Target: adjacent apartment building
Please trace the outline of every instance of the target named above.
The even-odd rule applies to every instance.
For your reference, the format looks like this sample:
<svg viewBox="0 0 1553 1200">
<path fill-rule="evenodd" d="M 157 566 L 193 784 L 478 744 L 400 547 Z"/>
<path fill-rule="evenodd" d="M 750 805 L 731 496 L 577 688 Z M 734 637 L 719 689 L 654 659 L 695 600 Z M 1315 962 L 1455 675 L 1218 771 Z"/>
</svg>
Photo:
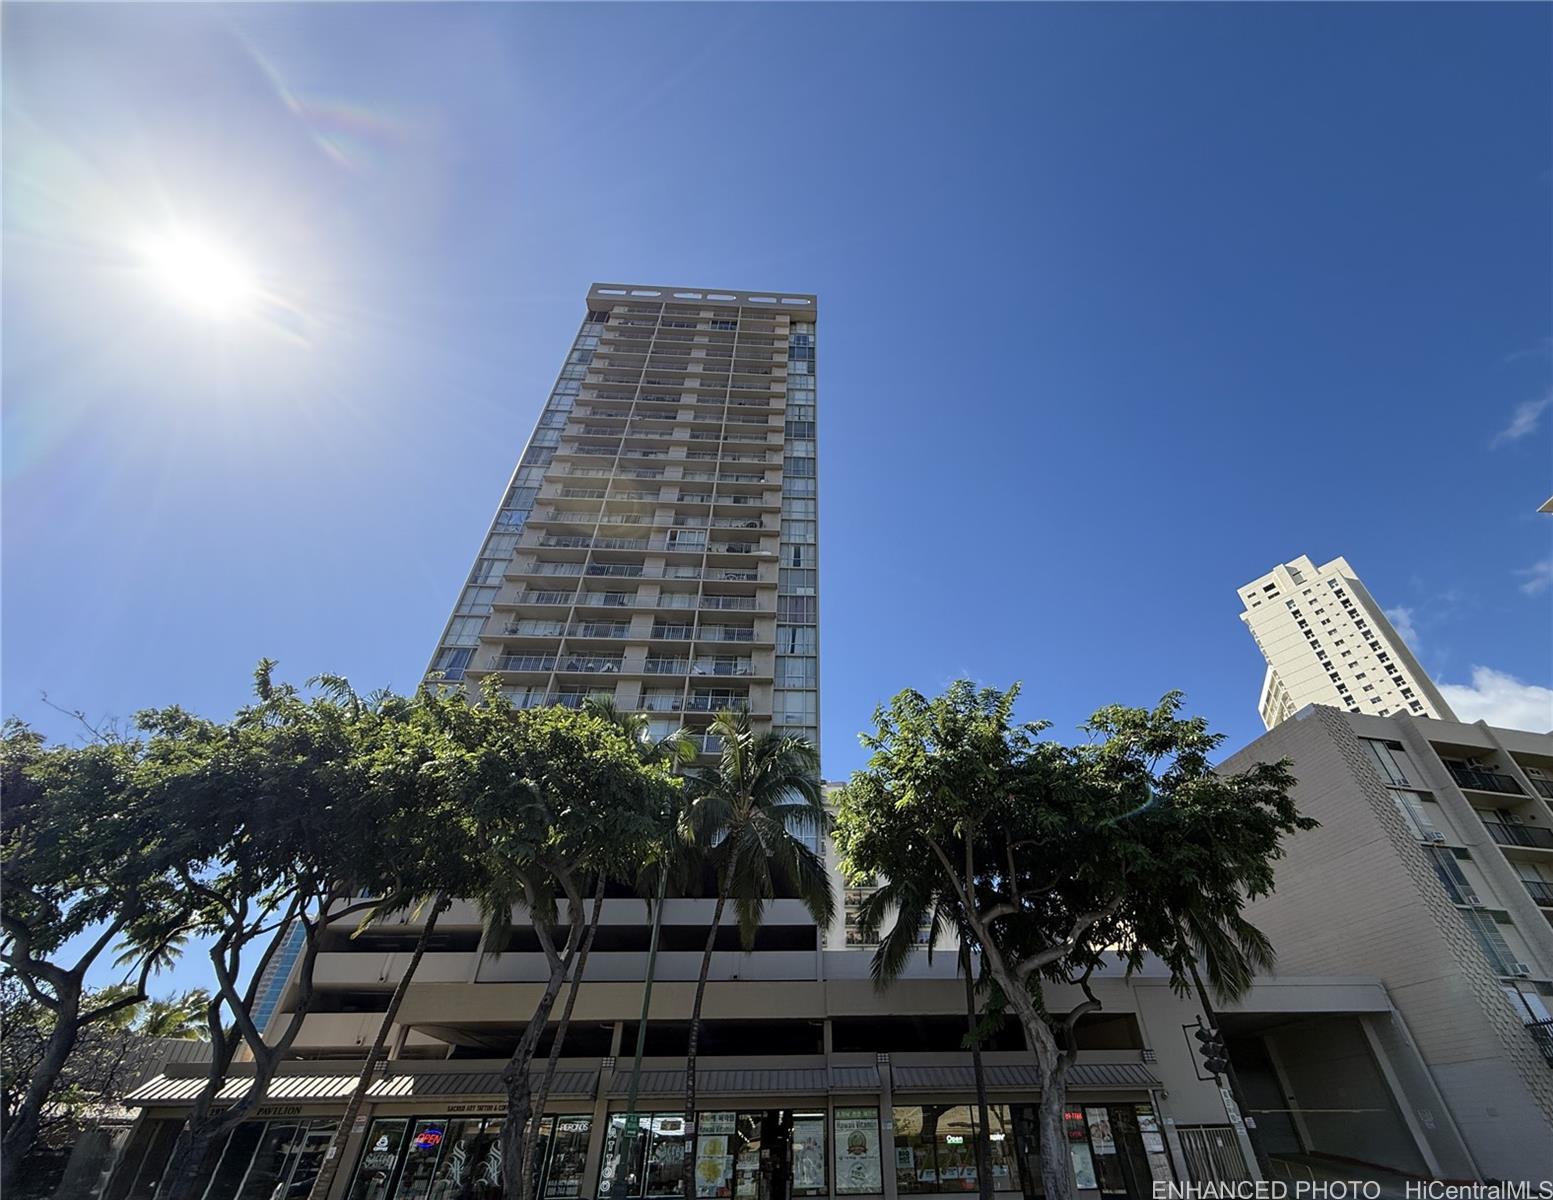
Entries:
<svg viewBox="0 0 1553 1200">
<path fill-rule="evenodd" d="M 1387 717 L 1310 705 L 1226 761 L 1226 770 L 1283 757 L 1292 760 L 1299 782 L 1294 795 L 1302 812 L 1321 821 L 1320 828 L 1292 839 L 1277 869 L 1276 892 L 1250 906 L 1247 916 L 1273 939 L 1282 973 L 1319 975 L 1366 973 L 1381 979 L 1399 1014 L 1385 1038 L 1401 1038 L 1415 1048 L 1424 1070 L 1398 1073 L 1405 1122 L 1417 1137 L 1383 1146 L 1352 1127 L 1329 1152 L 1443 1178 L 1553 1179 L 1553 772 L 1553 737 L 1399 713 Z M 1268 1130 L 1294 1137 L 1323 1119 L 1339 1131 L 1345 1121 L 1298 1113 L 1290 1123 L 1268 1123 Z M 1284 1078 L 1318 1069 L 1308 1062 L 1284 1061 Z M 1316 611 L 1300 589 L 1301 607 Z"/>
<path fill-rule="evenodd" d="M 1347 711 L 1385 716 L 1396 712 L 1454 721 L 1454 715 L 1407 645 L 1344 558 L 1339 557 L 1319 567 L 1303 555 L 1238 589 L 1245 610 L 1240 614 L 1268 665 L 1258 705 L 1265 727 L 1271 729 L 1308 704 L 1330 705 Z"/>
</svg>

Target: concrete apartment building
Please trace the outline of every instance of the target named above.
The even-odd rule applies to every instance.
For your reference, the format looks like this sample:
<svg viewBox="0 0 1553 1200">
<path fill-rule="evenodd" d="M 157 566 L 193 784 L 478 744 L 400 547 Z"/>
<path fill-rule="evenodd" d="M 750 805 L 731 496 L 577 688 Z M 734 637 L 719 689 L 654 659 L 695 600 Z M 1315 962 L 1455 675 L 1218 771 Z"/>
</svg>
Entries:
<svg viewBox="0 0 1553 1200">
<path fill-rule="evenodd" d="M 1252 905 L 1246 915 L 1274 941 L 1281 971 L 1297 975 L 1363 973 L 1380 978 L 1399 1017 L 1367 1049 L 1376 1062 L 1389 1057 L 1412 1138 L 1382 1145 L 1354 1130 L 1330 1151 L 1411 1172 L 1450 1178 L 1553 1179 L 1553 763 L 1553 735 L 1517 732 L 1399 713 L 1386 718 L 1312 705 L 1227 760 L 1226 770 L 1287 756 L 1298 776 L 1297 803 L 1322 826 L 1292 840 L 1277 870 L 1276 892 Z M 1274 1095 L 1275 1078 L 1257 1079 L 1258 1051 L 1230 1042 L 1244 1077 Z M 1296 1122 L 1264 1125 L 1277 1142 L 1306 1133 Z M 1308 1073 L 1321 1068 L 1284 1059 L 1281 1070 Z"/>
<path fill-rule="evenodd" d="M 1257 707 L 1268 730 L 1309 704 L 1329 705 L 1351 711 L 1385 716 L 1397 712 L 1454 721 L 1454 714 L 1399 634 L 1343 557 L 1318 567 L 1303 555 L 1238 589 L 1245 608 L 1241 616 L 1268 665 Z"/>
<path fill-rule="evenodd" d="M 600 693 L 670 729 L 702 731 L 716 710 L 745 703 L 756 723 L 818 738 L 816 386 L 817 298 L 806 295 L 597 284 L 585 296 L 580 330 L 439 641 L 430 670 L 472 685 L 494 673 L 516 704 L 575 703 Z M 638 1105 L 645 1133 L 628 1165 L 619 1162 L 650 930 L 639 898 L 609 896 L 545 1114 L 539 1194 L 547 1200 L 604 1197 L 624 1170 L 631 1200 L 678 1200 L 685 1171 L 694 1171 L 702 1200 L 935 1200 L 976 1190 L 974 1144 L 985 1133 L 1000 1200 L 1041 1194 L 1033 1109 L 1039 1093 L 1031 1056 L 1012 1027 L 987 1048 L 990 1128 L 977 1129 L 963 990 L 952 952 L 917 958 L 889 992 L 874 989 L 854 907 L 839 878 L 837 924 L 819 930 L 796 898 L 774 900 L 750 954 L 728 927 L 714 955 L 703 1015 L 696 1142 L 687 1146 L 682 1101 L 689 1009 L 714 900 L 690 897 L 665 903 Z M 332 1200 L 462 1200 L 494 1196 L 501 1168 L 494 1141 L 505 1109 L 501 1072 L 538 998 L 546 966 L 521 914 L 501 954 L 481 954 L 478 913 L 460 902 L 442 916 L 389 1037 L 390 1057 L 348 1142 Z M 1386 987 L 1358 960 L 1261 979 L 1220 1021 L 1263 1099 L 1255 1119 L 1296 1156 L 1382 1146 L 1350 1157 L 1471 1176 L 1471 1164 L 1434 1147 L 1415 1093 L 1429 1074 Z M 1094 983 L 1104 1009 L 1084 1020 L 1068 1098 L 1068 1162 L 1084 1198 L 1150 1196 L 1154 1182 L 1247 1178 L 1252 1170 L 1244 1128 L 1200 1065 L 1190 1031 L 1203 1011 L 1152 965 L 1129 979 L 1111 970 Z M 253 1116 L 218 1150 L 204 1200 L 261 1200 L 305 1194 L 421 929 L 408 918 L 353 937 L 333 931 L 316 962 L 316 998 L 288 1062 Z M 198 1066 L 173 1064 L 129 1098 L 144 1111 L 106 1195 L 111 1200 L 148 1200 L 200 1079 Z M 225 1086 L 230 1097 L 247 1090 L 240 1063 Z M 277 1021 L 295 1000 L 292 986 L 276 999 Z"/>
<path fill-rule="evenodd" d="M 656 731 L 702 730 L 719 710 L 747 707 L 757 728 L 776 726 L 818 743 L 816 297 L 597 285 L 589 291 L 582 323 L 447 624 L 429 669 L 447 680 L 476 681 L 495 672 L 515 705 L 580 704 L 589 695 L 609 696 L 624 710 L 647 713 Z M 698 732 L 702 755 L 715 755 L 716 745 Z"/>
</svg>

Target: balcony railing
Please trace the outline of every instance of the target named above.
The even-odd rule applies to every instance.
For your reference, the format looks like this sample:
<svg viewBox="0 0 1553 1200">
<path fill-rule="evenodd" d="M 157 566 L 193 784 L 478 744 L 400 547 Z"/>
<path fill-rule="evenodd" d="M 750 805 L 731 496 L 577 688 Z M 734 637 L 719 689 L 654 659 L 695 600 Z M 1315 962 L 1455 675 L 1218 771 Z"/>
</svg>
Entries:
<svg viewBox="0 0 1553 1200">
<path fill-rule="evenodd" d="M 1497 845 L 1537 848 L 1553 850 L 1553 831 L 1537 827 L 1486 820 L 1483 823 Z"/>
<path fill-rule="evenodd" d="M 1548 1063 L 1553 1066 L 1553 1019 L 1542 1019 L 1526 1023 L 1525 1027 Z"/>
<path fill-rule="evenodd" d="M 699 607 L 708 610 L 732 610 L 747 611 L 756 609 L 756 598 L 751 596 L 734 596 L 702 595 Z"/>
<path fill-rule="evenodd" d="M 1533 899 L 1540 906 L 1548 906 L 1553 907 L 1553 883 L 1530 879 L 1522 879 L 1522 882 Z"/>
<path fill-rule="evenodd" d="M 1449 770 L 1459 787 L 1503 794 L 1524 795 L 1524 790 L 1512 777 L 1478 768 L 1466 768 L 1449 764 Z"/>
<path fill-rule="evenodd" d="M 568 655 L 559 660 L 556 668 L 558 672 L 575 673 L 618 673 L 622 665 L 622 656 L 586 655 Z"/>
<path fill-rule="evenodd" d="M 1546 780 L 1536 777 L 1531 777 L 1530 780 L 1536 792 L 1546 799 L 1553 799 L 1553 781 Z"/>
<path fill-rule="evenodd" d="M 497 658 L 496 669 L 500 671 L 524 671 L 528 672 L 549 671 L 553 668 L 556 658 L 552 655 L 504 655 Z"/>
</svg>

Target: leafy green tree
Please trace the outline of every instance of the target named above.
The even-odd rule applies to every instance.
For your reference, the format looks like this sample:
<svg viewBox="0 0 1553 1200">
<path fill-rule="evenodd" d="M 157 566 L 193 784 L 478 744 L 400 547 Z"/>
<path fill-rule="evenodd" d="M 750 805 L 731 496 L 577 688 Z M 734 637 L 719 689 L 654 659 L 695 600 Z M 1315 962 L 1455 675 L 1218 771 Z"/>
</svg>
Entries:
<svg viewBox="0 0 1553 1200">
<path fill-rule="evenodd" d="M 603 912 L 603 904 L 609 879 L 600 873 L 595 884 L 590 917 L 567 984 L 567 994 L 533 1102 L 534 1117 L 529 1123 L 525 1160 L 535 1165 L 521 1175 L 522 1200 L 531 1200 L 539 1173 L 535 1161 L 543 1115 L 558 1067 L 594 938 Z M 675 769 L 695 761 L 695 747 L 682 729 L 654 740 L 648 719 L 642 714 L 622 711 L 610 697 L 590 697 L 584 704 L 585 711 L 613 726 L 631 743 L 644 766 Z M 665 812 L 666 829 L 658 835 L 672 837 L 680 805 L 674 802 Z M 645 867 L 660 859 L 656 852 L 641 864 Z M 678 790 L 665 793 L 669 800 L 678 800 Z"/>
<path fill-rule="evenodd" d="M 924 912 L 954 912 L 979 953 L 997 1002 L 1018 1019 L 1042 1077 L 1039 1117 L 1042 1179 L 1047 1200 L 1072 1200 L 1063 1125 L 1066 1077 L 1077 1056 L 1076 1026 L 1101 1005 L 1090 985 L 1094 972 L 1116 964 L 1129 973 L 1154 953 L 1170 967 L 1172 985 L 1184 991 L 1195 952 L 1176 926 L 1180 895 L 1197 892 L 1193 912 L 1221 923 L 1238 916 L 1246 900 L 1270 892 L 1282 838 L 1315 823 L 1299 816 L 1288 793 L 1293 781 L 1287 763 L 1259 764 L 1235 775 L 1214 772 L 1208 757 L 1221 740 L 1200 718 L 1180 718 L 1180 697 L 1172 692 L 1155 709 L 1105 707 L 1084 726 L 1090 739 L 1073 747 L 1040 738 L 1048 726 L 1013 722 L 1017 687 L 1003 692 L 960 681 L 935 700 L 907 690 L 875 713 L 876 732 L 862 739 L 872 753 L 867 769 L 855 773 L 840 795 L 836 837 L 849 878 L 884 877 Z M 901 952 L 900 917 L 876 954 L 876 976 Z M 1083 998 L 1063 1012 L 1048 1007 L 1047 984 L 1076 987 Z"/>
<path fill-rule="evenodd" d="M 176 956 L 190 922 L 190 903 L 167 868 L 145 857 L 142 847 L 155 828 L 138 778 L 146 748 L 138 741 L 107 736 L 84 746 L 47 746 L 42 736 L 19 722 L 7 721 L 0 746 L 0 785 L 5 799 L 0 826 L 0 963 L 41 1012 L 31 1028 L 48 1030 L 24 1085 L 7 1093 L 0 1153 L 0 1191 L 9 1189 L 35 1141 L 50 1106 L 61 1102 L 54 1093 L 82 1036 L 96 1025 L 122 1022 L 146 996 L 149 976 Z M 123 986 L 89 993 L 85 977 L 116 944 Z"/>
<path fill-rule="evenodd" d="M 602 878 L 632 879 L 679 782 L 662 766 L 644 763 L 636 746 L 615 724 L 592 712 L 555 707 L 513 710 L 492 681 L 477 706 L 452 697 L 441 699 L 452 749 L 435 767 L 452 802 L 463 812 L 470 856 L 480 863 L 479 877 L 462 893 L 477 903 L 485 919 L 484 952 L 497 956 L 507 947 L 514 911 L 521 909 L 532 925 L 549 970 L 545 985 L 503 1074 L 508 1111 L 501 1132 L 505 1198 L 517 1200 L 528 1170 L 525 1133 L 532 1112 L 531 1065 L 561 988 L 574 965 L 586 935 L 586 894 Z"/>
<path fill-rule="evenodd" d="M 280 1063 L 288 1054 L 314 1001 L 313 969 L 325 927 L 372 908 L 373 900 L 358 900 L 378 879 L 382 848 L 379 831 L 392 817 L 380 805 L 393 795 L 363 787 L 362 708 L 327 691 L 310 697 L 273 679 L 273 663 L 265 660 L 255 672 L 256 701 L 226 723 L 207 721 L 174 707 L 140 714 L 137 722 L 147 738 L 139 779 L 159 819 L 159 834 L 142 849 L 147 858 L 174 871 L 195 908 L 194 931 L 207 938 L 216 987 L 203 1015 L 213 1049 L 210 1067 L 165 1169 L 159 1195 L 166 1200 L 187 1200 L 203 1186 L 202 1172 L 209 1150 L 259 1106 Z M 255 991 L 269 962 L 293 930 L 302 939 L 290 1011 L 265 1031 L 251 1017 Z M 230 1105 L 215 1104 L 238 1047 L 246 1047 L 254 1066 L 252 1085 Z M 249 964 L 252 968 L 246 988 L 239 984 Z"/>
<path fill-rule="evenodd" d="M 351 935 L 356 936 L 376 922 L 405 915 L 422 921 L 420 932 L 390 997 L 339 1123 L 308 1195 L 316 1200 L 326 1198 L 344 1161 L 343 1148 L 386 1052 L 387 1041 L 442 915 L 456 896 L 473 887 L 479 868 L 467 838 L 460 836 L 465 816 L 446 795 L 437 766 L 450 750 L 446 737 L 446 710 L 429 689 L 407 699 L 380 692 L 361 698 L 342 677 L 324 676 L 317 681 L 321 689 L 348 707 L 357 723 L 356 784 L 377 820 L 378 854 L 363 862 L 364 887 L 379 898 Z"/>
<path fill-rule="evenodd" d="M 710 729 L 722 742 L 717 768 L 694 776 L 686 822 L 692 843 L 699 847 L 716 885 L 716 901 L 699 971 L 690 1020 L 685 1089 L 686 1145 L 695 1145 L 697 1052 L 704 995 L 719 928 L 728 902 L 733 902 L 744 949 L 751 950 L 768 902 L 784 889 L 795 893 L 821 927 L 828 925 L 834 914 L 834 892 L 823 859 L 801 839 L 804 831 L 829 832 L 830 822 L 818 778 L 818 754 L 806 740 L 772 732 L 754 733 L 747 712 L 717 715 Z M 684 1171 L 685 1200 L 695 1200 L 693 1171 Z"/>
</svg>

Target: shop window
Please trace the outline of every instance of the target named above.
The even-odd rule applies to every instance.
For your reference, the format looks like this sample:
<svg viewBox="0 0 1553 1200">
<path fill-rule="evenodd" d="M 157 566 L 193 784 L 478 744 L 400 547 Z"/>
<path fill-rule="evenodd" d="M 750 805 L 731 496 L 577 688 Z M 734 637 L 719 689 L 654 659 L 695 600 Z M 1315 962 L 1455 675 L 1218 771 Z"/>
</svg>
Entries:
<svg viewBox="0 0 1553 1200">
<path fill-rule="evenodd" d="M 626 1172 L 625 1194 L 629 1197 L 661 1197 L 665 1200 L 675 1200 L 682 1195 L 685 1160 L 683 1116 L 678 1114 L 645 1114 L 639 1117 L 640 1125 L 637 1134 L 632 1140 L 628 1162 L 622 1163 L 626 1114 L 618 1113 L 611 1116 L 599 1186 L 599 1195 L 612 1195 L 617 1169 Z"/>
<path fill-rule="evenodd" d="M 978 1134 L 974 1105 L 926 1105 L 894 1108 L 895 1140 L 895 1168 L 898 1193 L 977 1192 L 976 1141 Z M 1014 1189 L 1013 1148 L 1009 1140 L 1010 1122 L 1007 1106 L 989 1106 L 988 1152 L 995 1190 Z"/>
<path fill-rule="evenodd" d="M 835 1191 L 839 1194 L 878 1194 L 883 1192 L 880 1159 L 879 1109 L 871 1108 L 837 1108 L 834 1117 Z"/>
</svg>

